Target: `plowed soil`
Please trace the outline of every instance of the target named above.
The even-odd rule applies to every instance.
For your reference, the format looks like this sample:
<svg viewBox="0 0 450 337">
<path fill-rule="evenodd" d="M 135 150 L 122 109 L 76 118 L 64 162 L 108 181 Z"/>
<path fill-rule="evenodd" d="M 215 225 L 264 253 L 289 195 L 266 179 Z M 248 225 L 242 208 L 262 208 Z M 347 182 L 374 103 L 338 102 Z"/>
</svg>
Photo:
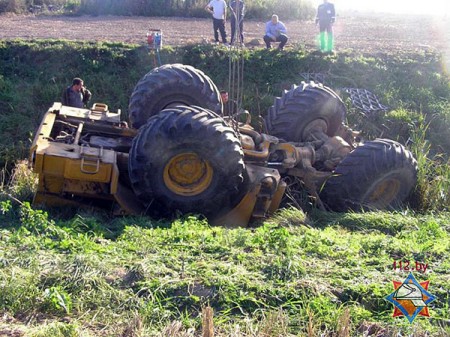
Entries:
<svg viewBox="0 0 450 337">
<path fill-rule="evenodd" d="M 167 45 L 176 46 L 187 44 L 208 43 L 212 42 L 212 23 L 210 19 L 188 18 L 161 18 L 110 16 L 84 16 L 70 17 L 66 16 L 18 15 L 7 14 L 0 16 L 0 39 L 23 38 L 27 39 L 50 38 L 76 40 L 111 41 L 142 44 L 146 44 L 146 33 L 151 29 L 161 29 L 163 33 L 163 44 Z M 437 50 L 446 54 L 448 59 L 450 52 L 450 18 L 443 17 L 411 16 L 402 16 L 374 14 L 347 13 L 339 16 L 334 28 L 336 39 L 336 51 L 357 50 L 366 53 L 376 53 L 415 52 L 427 50 Z M 288 29 L 289 45 L 299 45 L 307 49 L 315 49 L 318 29 L 312 21 L 284 21 Z M 246 19 L 244 28 L 246 44 L 249 48 L 263 47 L 264 22 Z M 228 33 L 230 28 L 227 22 Z"/>
</svg>

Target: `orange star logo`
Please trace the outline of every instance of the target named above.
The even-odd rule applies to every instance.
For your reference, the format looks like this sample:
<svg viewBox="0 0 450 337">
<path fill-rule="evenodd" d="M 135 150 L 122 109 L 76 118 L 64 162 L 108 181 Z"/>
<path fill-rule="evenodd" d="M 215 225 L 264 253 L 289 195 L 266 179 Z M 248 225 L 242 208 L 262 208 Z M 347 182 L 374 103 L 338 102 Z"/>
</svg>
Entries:
<svg viewBox="0 0 450 337">
<path fill-rule="evenodd" d="M 394 310 L 393 317 L 405 316 L 411 324 L 416 317 L 417 316 L 422 316 L 429 317 L 428 304 L 437 299 L 432 294 L 428 292 L 429 281 L 419 282 L 415 279 L 411 272 L 403 282 L 393 281 L 394 288 L 394 292 L 387 296 L 385 299 L 394 304 Z"/>
</svg>

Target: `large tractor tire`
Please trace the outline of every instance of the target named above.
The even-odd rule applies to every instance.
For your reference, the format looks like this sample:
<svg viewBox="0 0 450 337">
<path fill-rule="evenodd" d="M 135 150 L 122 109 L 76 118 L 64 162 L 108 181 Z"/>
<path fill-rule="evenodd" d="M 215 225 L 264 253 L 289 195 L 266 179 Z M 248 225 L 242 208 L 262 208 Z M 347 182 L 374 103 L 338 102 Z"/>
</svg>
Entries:
<svg viewBox="0 0 450 337">
<path fill-rule="evenodd" d="M 346 107 L 340 98 L 334 91 L 327 87 L 317 83 L 311 82 L 308 83 L 302 82 L 300 86 L 293 85 L 289 91 L 284 91 L 282 97 L 275 98 L 274 105 L 270 107 L 267 115 L 265 121 L 268 133 L 284 140 L 294 142 L 303 142 L 312 140 L 312 126 L 318 127 L 329 137 L 335 136 L 345 119 L 346 113 Z"/>
<path fill-rule="evenodd" d="M 213 111 L 219 114 L 223 113 L 219 90 L 210 78 L 201 71 L 191 66 L 179 64 L 169 64 L 154 69 L 145 75 L 137 84 L 131 96 L 129 106 L 129 119 L 130 125 L 134 128 L 139 128 L 146 123 L 149 118 L 166 108 L 181 105 L 193 105 L 202 107 Z"/>
<path fill-rule="evenodd" d="M 243 153 L 239 138 L 233 129 L 229 127 L 220 116 L 208 110 L 197 107 L 178 106 L 166 109 L 149 119 L 148 123 L 141 128 L 139 134 L 134 140 L 130 151 L 129 166 L 130 178 L 133 190 L 139 198 L 150 210 L 158 210 L 157 214 L 167 216 L 177 212 L 186 213 L 201 213 L 208 217 L 213 217 L 233 206 L 236 202 L 235 197 L 243 180 L 244 166 Z"/>
<path fill-rule="evenodd" d="M 326 182 L 321 194 L 321 198 L 330 209 L 336 211 L 343 211 L 352 210 L 356 211 L 371 210 L 380 210 L 384 209 L 391 210 L 400 208 L 416 184 L 417 174 L 417 163 L 411 152 L 397 142 L 385 139 L 379 139 L 372 141 L 368 141 L 354 150 L 339 163 L 333 174 Z"/>
</svg>

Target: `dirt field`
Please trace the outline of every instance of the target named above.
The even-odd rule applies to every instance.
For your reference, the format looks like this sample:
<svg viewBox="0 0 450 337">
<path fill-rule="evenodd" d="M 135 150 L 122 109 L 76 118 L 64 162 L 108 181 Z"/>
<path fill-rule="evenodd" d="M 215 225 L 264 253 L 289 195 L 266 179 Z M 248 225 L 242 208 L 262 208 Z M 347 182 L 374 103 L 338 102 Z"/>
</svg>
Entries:
<svg viewBox="0 0 450 337">
<path fill-rule="evenodd" d="M 146 34 L 149 29 L 161 29 L 163 33 L 163 44 L 177 46 L 189 43 L 209 43 L 212 39 L 212 22 L 207 19 L 181 18 L 150 18 L 144 17 L 92 16 L 71 17 L 57 16 L 20 16 L 8 14 L 0 16 L 0 39 L 24 38 L 28 39 L 43 38 L 52 38 L 76 40 L 115 41 L 144 44 L 146 40 Z M 448 62 L 450 57 L 450 18 L 434 18 L 422 16 L 401 16 L 374 14 L 364 15 L 357 13 L 347 13 L 339 16 L 334 28 L 336 39 L 336 50 L 340 51 L 352 49 L 368 53 L 415 52 L 423 50 L 439 50 L 445 54 Z M 314 49 L 317 32 L 317 28 L 313 22 L 285 21 L 290 39 L 288 44 L 301 45 L 308 49 Z M 262 36 L 264 31 L 264 23 L 250 20 L 246 20 L 244 29 L 247 45 L 251 47 L 263 46 Z M 226 28 L 229 32 L 229 23 Z"/>
</svg>

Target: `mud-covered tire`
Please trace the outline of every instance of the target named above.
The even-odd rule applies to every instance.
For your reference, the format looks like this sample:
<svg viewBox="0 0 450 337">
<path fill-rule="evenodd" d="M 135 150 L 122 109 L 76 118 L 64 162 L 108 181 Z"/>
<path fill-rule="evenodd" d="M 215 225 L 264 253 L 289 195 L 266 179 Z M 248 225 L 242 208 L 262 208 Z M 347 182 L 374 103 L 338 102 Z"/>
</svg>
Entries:
<svg viewBox="0 0 450 337">
<path fill-rule="evenodd" d="M 214 217 L 233 205 L 237 201 L 233 198 L 238 194 L 238 190 L 243 181 L 244 165 L 242 148 L 238 137 L 233 129 L 229 127 L 221 117 L 211 111 L 198 107 L 180 106 L 166 109 L 151 118 L 140 130 L 139 134 L 134 140 L 130 151 L 129 166 L 130 178 L 133 190 L 142 202 L 151 210 L 157 209 L 159 214 L 168 215 L 175 214 L 178 210 L 182 213 L 201 213 L 208 217 Z"/>
<path fill-rule="evenodd" d="M 332 176 L 327 180 L 321 193 L 321 198 L 330 209 L 336 211 L 343 211 L 352 210 L 356 211 L 385 209 L 390 210 L 401 208 L 403 204 L 416 184 L 417 176 L 417 163 L 410 151 L 397 142 L 385 139 L 378 139 L 373 141 L 369 141 L 358 147 L 342 160 L 336 168 Z"/>
<path fill-rule="evenodd" d="M 129 106 L 129 119 L 130 125 L 134 128 L 138 128 L 145 124 L 148 118 L 158 113 L 165 108 L 180 105 L 191 105 L 200 106 L 220 114 L 222 113 L 222 106 L 219 90 L 210 78 L 201 71 L 189 65 L 175 64 L 169 64 L 154 69 L 145 75 L 136 85 L 131 96 Z"/>
<path fill-rule="evenodd" d="M 312 141 L 308 126 L 320 119 L 323 132 L 331 137 L 336 135 L 336 133 L 345 119 L 346 113 L 346 108 L 340 97 L 331 89 L 318 83 L 312 82 L 307 83 L 302 82 L 300 86 L 293 85 L 290 90 L 283 92 L 282 97 L 275 98 L 274 103 L 269 109 L 265 121 L 268 133 L 284 140 L 294 142 Z"/>
</svg>

